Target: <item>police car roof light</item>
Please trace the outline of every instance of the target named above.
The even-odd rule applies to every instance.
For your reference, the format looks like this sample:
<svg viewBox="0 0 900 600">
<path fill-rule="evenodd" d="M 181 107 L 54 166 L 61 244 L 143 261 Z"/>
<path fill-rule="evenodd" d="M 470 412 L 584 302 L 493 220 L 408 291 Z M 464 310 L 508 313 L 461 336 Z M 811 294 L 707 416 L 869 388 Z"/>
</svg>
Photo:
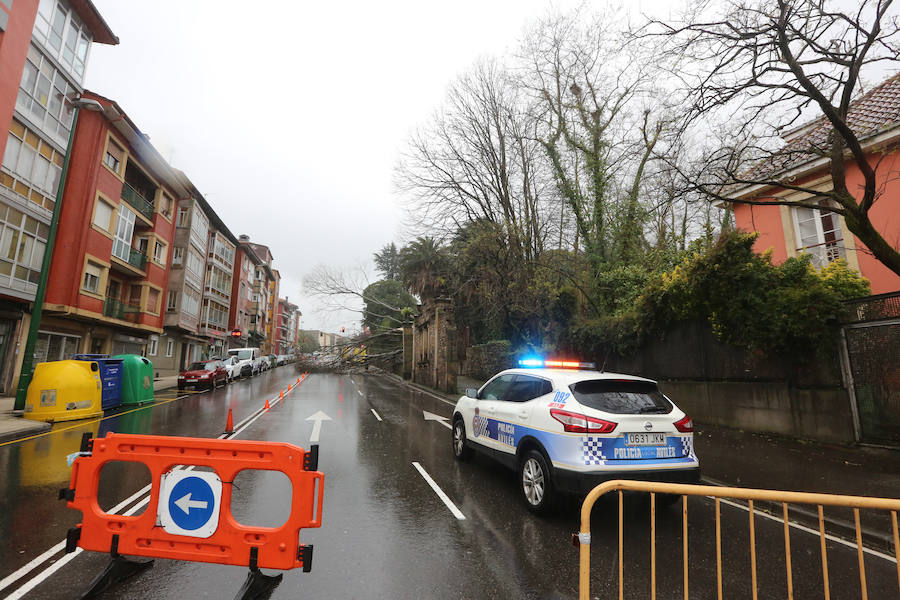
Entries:
<svg viewBox="0 0 900 600">
<path fill-rule="evenodd" d="M 526 358 L 518 360 L 518 364 L 522 367 L 533 368 L 538 368 L 542 367 L 549 368 L 555 368 L 578 369 L 592 370 L 596 368 L 595 362 L 583 362 L 559 360 L 546 360 L 538 358 Z"/>
</svg>

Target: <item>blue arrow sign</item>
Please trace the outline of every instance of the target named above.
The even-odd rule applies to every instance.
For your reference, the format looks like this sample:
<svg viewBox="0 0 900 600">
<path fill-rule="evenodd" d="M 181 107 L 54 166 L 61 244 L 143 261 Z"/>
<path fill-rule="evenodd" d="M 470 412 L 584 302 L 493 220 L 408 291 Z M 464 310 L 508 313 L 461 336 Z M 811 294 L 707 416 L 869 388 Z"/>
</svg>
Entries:
<svg viewBox="0 0 900 600">
<path fill-rule="evenodd" d="M 182 479 L 175 484 L 168 497 L 168 512 L 174 524 L 185 530 L 192 531 L 200 528 L 207 524 L 214 513 L 216 502 L 215 494 L 207 481 L 199 477 L 191 476 Z"/>
</svg>

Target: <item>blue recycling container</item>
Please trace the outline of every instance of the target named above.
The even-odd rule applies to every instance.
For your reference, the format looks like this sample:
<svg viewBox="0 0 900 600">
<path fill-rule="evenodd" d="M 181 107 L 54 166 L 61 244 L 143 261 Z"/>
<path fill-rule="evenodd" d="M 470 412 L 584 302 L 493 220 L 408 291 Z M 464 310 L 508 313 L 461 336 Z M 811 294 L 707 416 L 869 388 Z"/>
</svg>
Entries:
<svg viewBox="0 0 900 600">
<path fill-rule="evenodd" d="M 120 358 L 111 358 L 106 354 L 78 354 L 73 356 L 74 360 L 94 361 L 98 363 L 102 387 L 101 392 L 101 402 L 102 410 L 107 410 L 119 407 L 122 403 L 122 394 L 123 360 Z"/>
</svg>

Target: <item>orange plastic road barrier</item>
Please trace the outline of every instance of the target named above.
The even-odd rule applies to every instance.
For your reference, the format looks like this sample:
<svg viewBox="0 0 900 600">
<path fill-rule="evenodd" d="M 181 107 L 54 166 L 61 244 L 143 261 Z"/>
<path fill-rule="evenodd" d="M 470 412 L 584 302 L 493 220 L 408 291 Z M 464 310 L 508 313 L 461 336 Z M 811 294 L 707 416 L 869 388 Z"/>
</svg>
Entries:
<svg viewBox="0 0 900 600">
<path fill-rule="evenodd" d="M 300 529 L 321 527 L 324 483 L 324 474 L 317 471 L 318 447 L 314 446 L 308 451 L 288 443 L 158 436 L 109 433 L 106 437 L 93 440 L 89 455 L 77 457 L 72 466 L 71 488 L 61 490 L 60 496 L 68 500 L 68 507 L 83 512 L 82 522 L 68 533 L 67 551 L 74 551 L 75 544 L 85 550 L 131 555 L 285 570 L 303 567 L 305 572 L 311 567 L 312 546 L 299 545 Z M 279 471 L 289 478 L 292 487 L 290 516 L 282 527 L 252 527 L 239 524 L 231 513 L 232 483 L 239 472 L 246 469 Z M 98 505 L 97 496 L 101 470 L 109 461 L 129 461 L 143 464 L 150 470 L 152 485 L 150 502 L 143 514 L 132 516 L 105 513 Z M 171 499 L 161 511 L 159 504 L 166 477 L 182 476 L 180 480 L 219 478 L 221 487 L 221 499 L 196 493 L 180 495 L 178 483 L 167 492 Z M 166 516 L 180 510 L 212 514 L 203 533 L 174 534 L 166 531 Z M 215 472 L 173 470 L 178 464 L 210 468 Z"/>
</svg>

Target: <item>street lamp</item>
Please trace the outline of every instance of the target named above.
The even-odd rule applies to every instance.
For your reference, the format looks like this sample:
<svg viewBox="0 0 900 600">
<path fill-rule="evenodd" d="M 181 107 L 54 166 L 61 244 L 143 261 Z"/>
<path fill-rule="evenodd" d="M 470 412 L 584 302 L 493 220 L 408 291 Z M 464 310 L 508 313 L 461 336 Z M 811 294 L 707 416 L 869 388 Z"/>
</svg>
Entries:
<svg viewBox="0 0 900 600">
<path fill-rule="evenodd" d="M 96 100 L 77 97 L 69 102 L 74 106 L 73 117 L 61 174 L 56 196 L 56 200 L 50 224 L 41 270 L 41 275 L 36 292 L 28 334 L 25 346 L 21 369 L 15 399 L 14 410 L 24 410 L 28 386 L 31 380 L 35 346 L 39 328 L 57 227 L 62 204 L 64 190 L 79 111 L 82 108 L 93 111 L 103 111 L 103 105 Z"/>
</svg>

